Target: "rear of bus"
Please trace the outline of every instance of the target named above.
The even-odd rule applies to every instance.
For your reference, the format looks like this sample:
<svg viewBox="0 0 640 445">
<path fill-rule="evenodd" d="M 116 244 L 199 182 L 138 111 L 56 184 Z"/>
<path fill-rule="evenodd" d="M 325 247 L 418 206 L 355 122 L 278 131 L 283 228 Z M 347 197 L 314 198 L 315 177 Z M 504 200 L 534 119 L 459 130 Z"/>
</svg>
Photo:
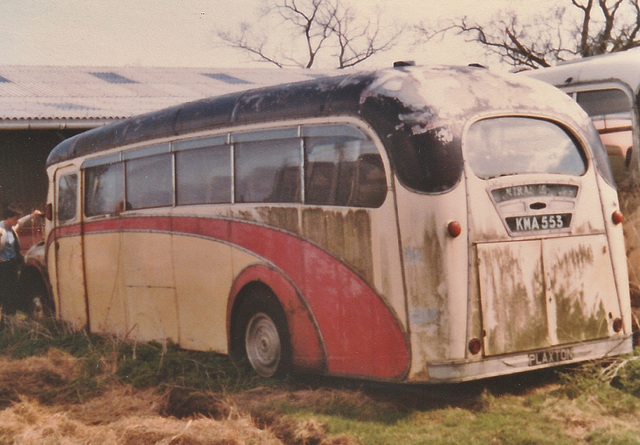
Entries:
<svg viewBox="0 0 640 445">
<path fill-rule="evenodd" d="M 477 73 L 465 84 L 458 80 L 429 80 L 423 84 L 437 86 L 437 92 L 425 90 L 423 98 L 430 108 L 432 141 L 441 142 L 444 150 L 462 150 L 461 180 L 434 194 L 408 196 L 398 187 L 399 217 L 403 253 L 412 357 L 409 380 L 458 381 L 508 374 L 631 352 L 631 333 L 628 281 L 620 209 L 606 153 L 588 117 L 566 95 L 538 81 L 502 81 Z"/>
<path fill-rule="evenodd" d="M 596 162 L 587 149 L 601 150 L 595 135 L 589 143 L 558 122 L 530 117 L 500 117 L 477 121 L 468 129 L 465 140 L 467 190 L 470 219 L 469 240 L 474 249 L 472 256 L 472 279 L 480 296 L 479 313 L 482 329 L 477 338 L 482 340 L 484 355 L 489 358 L 507 357 L 492 362 L 494 367 L 536 367 L 581 359 L 599 358 L 612 352 L 628 351 L 630 324 L 624 267 L 624 251 L 621 234 L 621 219 L 614 190 L 597 168 Z M 475 348 L 472 337 L 469 348 Z"/>
</svg>

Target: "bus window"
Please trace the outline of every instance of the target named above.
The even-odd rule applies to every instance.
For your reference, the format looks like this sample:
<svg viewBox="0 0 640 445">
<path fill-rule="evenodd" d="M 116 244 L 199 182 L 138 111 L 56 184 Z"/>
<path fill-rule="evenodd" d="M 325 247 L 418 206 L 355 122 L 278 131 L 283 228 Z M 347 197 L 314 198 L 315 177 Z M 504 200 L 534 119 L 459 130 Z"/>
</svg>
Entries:
<svg viewBox="0 0 640 445">
<path fill-rule="evenodd" d="M 565 131 L 553 123 L 538 119 L 509 117 L 480 120 L 470 127 L 467 138 L 469 164 L 476 175 L 483 179 L 526 173 L 542 173 L 565 174 L 580 176 L 586 172 L 586 163 L 583 154 L 572 137 Z"/>
<path fill-rule="evenodd" d="M 301 144 L 300 139 L 288 139 L 246 142 L 240 142 L 235 144 L 235 202 L 241 203 L 260 202 L 289 203 L 300 202 L 300 186 L 301 178 L 300 171 L 302 163 Z"/>
<path fill-rule="evenodd" d="M 85 168 L 85 214 L 88 216 L 94 216 L 115 213 L 118 203 L 124 201 L 124 171 L 122 163 L 114 163 Z"/>
<path fill-rule="evenodd" d="M 306 151 L 307 161 L 305 171 L 305 203 L 316 205 L 332 205 L 362 207 L 377 207 L 381 205 L 386 195 L 386 180 L 381 159 L 373 143 L 369 140 L 339 136 L 309 137 L 306 142 Z"/>
<path fill-rule="evenodd" d="M 132 209 L 140 209 L 165 206 L 169 206 L 173 204 L 172 165 L 172 154 L 163 154 L 141 158 L 126 161 L 126 189 L 127 203 L 130 203 Z"/>
<path fill-rule="evenodd" d="M 587 113 L 591 118 L 601 118 L 617 116 L 629 116 L 631 105 L 630 100 L 624 91 L 617 89 L 608 89 L 604 90 L 586 91 L 577 93 L 576 99 L 578 103 Z"/>
<path fill-rule="evenodd" d="M 232 186 L 231 169 L 231 154 L 229 146 L 217 146 L 181 151 L 176 153 L 176 189 L 178 205 L 201 204 L 230 203 Z"/>
<path fill-rule="evenodd" d="M 621 184 L 627 176 L 627 170 L 630 166 L 633 144 L 631 102 L 627 94 L 619 89 L 604 89 L 606 90 L 583 91 L 576 93 L 576 100 L 592 119 L 594 124 L 606 149 L 616 183 Z"/>
<path fill-rule="evenodd" d="M 78 179 L 77 174 L 69 174 L 61 177 L 58 182 L 58 197 L 57 214 L 58 222 L 62 223 L 75 219 L 77 211 L 77 191 Z"/>
</svg>

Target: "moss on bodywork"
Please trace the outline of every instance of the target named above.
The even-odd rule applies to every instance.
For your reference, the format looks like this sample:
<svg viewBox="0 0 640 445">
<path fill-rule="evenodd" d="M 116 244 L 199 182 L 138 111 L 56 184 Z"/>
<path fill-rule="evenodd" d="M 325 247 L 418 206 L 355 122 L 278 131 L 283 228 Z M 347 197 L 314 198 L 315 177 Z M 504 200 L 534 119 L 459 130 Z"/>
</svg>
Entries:
<svg viewBox="0 0 640 445">
<path fill-rule="evenodd" d="M 567 249 L 563 254 L 556 257 L 556 261 L 550 269 L 549 274 L 550 287 L 548 293 L 550 304 L 555 304 L 557 337 L 560 344 L 606 337 L 608 333 L 607 311 L 603 301 L 603 295 L 591 295 L 595 290 L 586 288 L 583 282 L 572 280 L 567 281 L 567 277 L 580 277 L 592 272 L 595 256 L 592 245 L 582 244 L 571 249 Z"/>
<path fill-rule="evenodd" d="M 373 279 L 373 271 L 371 237 L 371 225 L 369 213 L 366 209 L 352 210 L 331 210 L 324 208 L 307 208 L 302 210 L 302 236 L 309 239 L 336 257 L 341 259 L 357 271 L 370 283 Z"/>
<path fill-rule="evenodd" d="M 598 305 L 597 310 L 593 311 L 583 306 L 584 294 L 574 295 L 569 295 L 565 294 L 565 290 L 561 289 L 555 297 L 556 301 L 557 319 L 557 335 L 560 343 L 566 343 L 601 338 L 608 336 L 608 323 L 606 310 L 602 301 Z"/>
<path fill-rule="evenodd" d="M 272 207 L 259 209 L 260 221 L 264 223 L 282 230 L 297 234 L 299 233 L 299 215 L 297 207 Z"/>
<path fill-rule="evenodd" d="M 579 277 L 586 268 L 585 266 L 593 264 L 594 260 L 594 253 L 591 245 L 579 245 L 578 247 L 565 251 L 557 260 L 549 272 L 549 284 L 553 287 L 557 286 L 559 282 L 563 281 L 568 277 L 574 276 Z"/>
<path fill-rule="evenodd" d="M 485 350 L 488 355 L 549 346 L 549 329 L 545 299 L 545 290 L 541 259 L 529 257 L 528 250 L 518 250 L 509 245 L 488 246 L 480 251 L 479 262 L 482 280 L 481 286 L 483 311 L 486 336 L 485 341 Z"/>
</svg>

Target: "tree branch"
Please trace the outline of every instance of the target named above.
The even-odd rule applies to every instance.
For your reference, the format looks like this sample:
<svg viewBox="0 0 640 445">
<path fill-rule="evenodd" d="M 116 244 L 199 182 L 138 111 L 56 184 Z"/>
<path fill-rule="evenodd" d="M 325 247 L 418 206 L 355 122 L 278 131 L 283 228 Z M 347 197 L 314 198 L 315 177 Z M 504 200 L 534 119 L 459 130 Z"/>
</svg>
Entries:
<svg viewBox="0 0 640 445">
<path fill-rule="evenodd" d="M 534 68 L 545 67 L 569 57 L 580 56 L 584 57 L 609 52 L 620 51 L 640 46 L 640 0 L 580 0 L 562 0 L 569 8 L 559 7 L 551 11 L 545 16 L 528 19 L 526 23 L 519 23 L 520 17 L 513 11 L 503 11 L 486 23 L 469 22 L 465 16 L 452 21 L 443 28 L 435 30 L 422 26 L 417 28 L 426 40 L 444 36 L 450 33 L 466 36 L 470 36 L 470 40 L 483 45 L 487 53 L 497 55 L 502 61 L 515 66 L 523 65 Z"/>
<path fill-rule="evenodd" d="M 229 46 L 247 52 L 260 60 L 275 64 L 280 67 L 292 65 L 308 68 L 315 66 L 319 59 L 319 54 L 338 49 L 335 55 L 338 67 L 343 68 L 355 65 L 395 46 L 402 31 L 393 31 L 393 27 L 381 27 L 379 13 L 375 25 L 365 21 L 348 7 L 343 7 L 339 0 L 272 0 L 275 4 L 264 14 L 280 23 L 278 36 L 282 36 L 282 47 L 289 51 L 277 52 L 273 50 L 273 33 L 265 32 L 262 38 L 252 35 L 248 26 L 242 27 L 236 34 L 218 32 L 218 36 Z"/>
</svg>

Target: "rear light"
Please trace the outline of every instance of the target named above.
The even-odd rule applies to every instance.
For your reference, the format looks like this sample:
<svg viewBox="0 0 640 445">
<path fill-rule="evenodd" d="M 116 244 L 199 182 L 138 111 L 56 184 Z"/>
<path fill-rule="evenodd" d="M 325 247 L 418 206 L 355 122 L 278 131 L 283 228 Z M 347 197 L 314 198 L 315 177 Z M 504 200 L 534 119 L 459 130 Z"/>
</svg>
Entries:
<svg viewBox="0 0 640 445">
<path fill-rule="evenodd" d="M 611 217 L 614 224 L 617 225 L 621 224 L 624 220 L 624 218 L 621 212 L 616 210 L 616 211 L 613 212 Z"/>
<path fill-rule="evenodd" d="M 481 350 L 482 349 L 482 345 L 481 341 L 477 338 L 474 338 L 469 341 L 469 343 L 468 347 L 470 352 L 474 355 L 478 354 Z"/>
<path fill-rule="evenodd" d="M 450 221 L 447 226 L 447 230 L 450 236 L 454 238 L 458 237 L 461 233 L 462 232 L 462 228 L 459 222 L 455 221 Z"/>
<path fill-rule="evenodd" d="M 623 326 L 622 320 L 619 318 L 615 318 L 613 321 L 613 331 L 617 333 L 621 331 Z"/>
<path fill-rule="evenodd" d="M 45 217 L 48 221 L 52 221 L 53 217 L 53 210 L 52 205 L 51 203 L 47 203 L 45 209 Z"/>
</svg>

